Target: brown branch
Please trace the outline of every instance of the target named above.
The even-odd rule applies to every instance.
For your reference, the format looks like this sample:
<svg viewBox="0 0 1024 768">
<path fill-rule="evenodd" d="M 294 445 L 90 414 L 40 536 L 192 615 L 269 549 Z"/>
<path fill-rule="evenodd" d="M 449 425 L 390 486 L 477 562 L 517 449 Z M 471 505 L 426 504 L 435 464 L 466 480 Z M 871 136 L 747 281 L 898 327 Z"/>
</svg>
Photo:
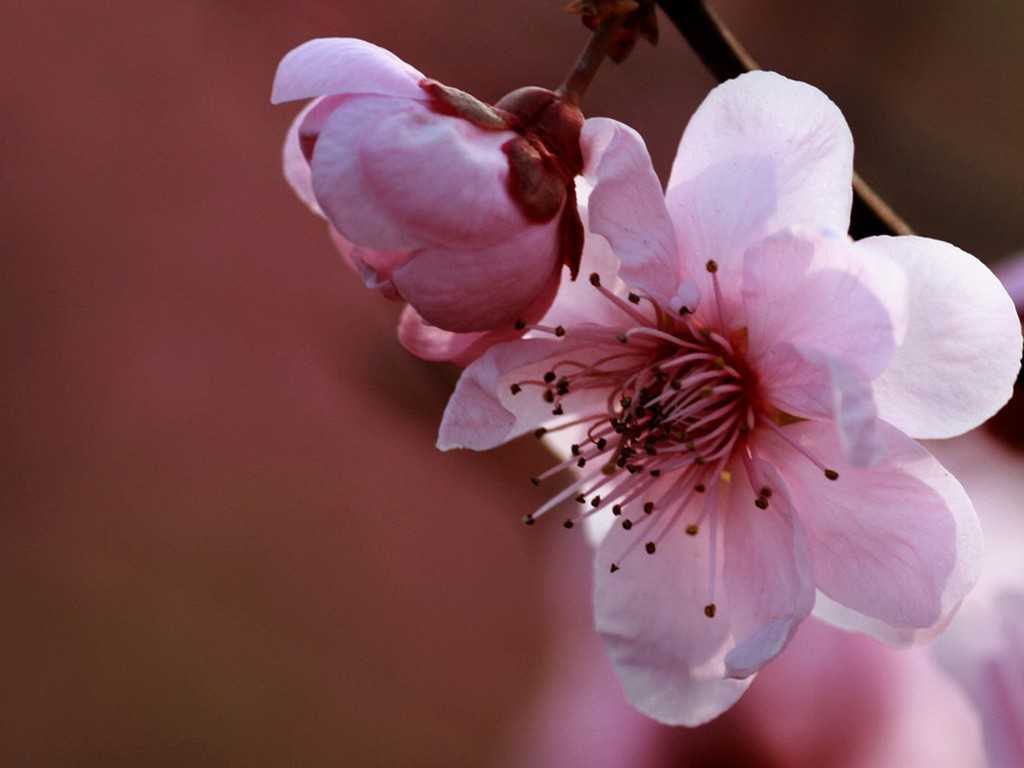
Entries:
<svg viewBox="0 0 1024 768">
<path fill-rule="evenodd" d="M 701 0 L 655 0 L 677 28 L 710 72 L 720 83 L 746 72 L 759 68 L 755 60 L 747 53 L 724 25 Z M 876 235 L 905 235 L 913 233 L 909 226 L 855 173 L 853 179 L 854 200 L 851 212 L 850 235 L 855 239 Z"/>
</svg>

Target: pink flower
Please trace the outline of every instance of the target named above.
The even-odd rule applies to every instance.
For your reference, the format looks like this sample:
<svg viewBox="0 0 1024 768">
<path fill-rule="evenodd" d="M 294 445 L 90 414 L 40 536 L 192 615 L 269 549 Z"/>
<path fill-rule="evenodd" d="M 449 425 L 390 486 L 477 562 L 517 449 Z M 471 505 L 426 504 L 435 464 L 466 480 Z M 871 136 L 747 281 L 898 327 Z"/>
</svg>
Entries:
<svg viewBox="0 0 1024 768">
<path fill-rule="evenodd" d="M 516 320 L 537 320 L 550 305 L 565 263 L 575 278 L 583 237 L 575 203 L 574 178 L 583 167 L 578 140 L 583 118 L 578 109 L 549 92 L 535 87 L 511 93 L 492 107 L 429 79 L 384 49 L 356 39 L 314 39 L 285 55 L 274 82 L 273 102 L 318 97 L 298 116 L 285 142 L 285 174 L 302 201 L 329 220 L 336 245 L 369 286 L 409 303 L 399 334 L 405 346 L 422 357 L 466 362 L 490 343 L 519 336 Z"/>
<path fill-rule="evenodd" d="M 854 243 L 846 236 L 851 198 L 852 140 L 840 112 L 819 90 L 770 73 L 756 71 L 717 87 L 696 112 L 684 134 L 664 197 L 640 138 L 623 126 L 591 120 L 582 134 L 589 179 L 593 184 L 582 272 L 591 279 L 563 284 L 552 307 L 524 339 L 494 346 L 464 371 L 442 422 L 438 447 L 488 448 L 532 430 L 545 433 L 569 455 L 535 480 L 541 482 L 565 468 L 575 471 L 572 483 L 526 519 L 530 522 L 570 498 L 580 504 L 566 524 L 585 521 L 598 540 L 595 593 L 596 623 L 632 704 L 659 721 L 690 725 L 708 721 L 735 703 L 759 668 L 780 652 L 809 613 L 896 645 L 937 633 L 977 579 L 981 536 L 973 506 L 958 483 L 913 437 L 946 438 L 978 424 L 1006 402 L 1020 362 L 1021 336 L 1013 307 L 998 281 L 981 263 L 953 246 L 919 237 L 872 238 Z"/>
</svg>

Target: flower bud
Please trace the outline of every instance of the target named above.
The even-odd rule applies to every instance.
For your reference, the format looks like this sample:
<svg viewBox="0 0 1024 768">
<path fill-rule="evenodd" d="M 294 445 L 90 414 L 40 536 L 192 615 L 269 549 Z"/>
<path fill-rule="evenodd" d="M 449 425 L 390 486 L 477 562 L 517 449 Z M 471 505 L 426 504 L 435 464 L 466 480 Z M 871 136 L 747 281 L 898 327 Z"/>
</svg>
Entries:
<svg viewBox="0 0 1024 768">
<path fill-rule="evenodd" d="M 565 264 L 574 278 L 578 270 L 583 236 L 576 204 L 574 179 L 584 168 L 579 143 L 583 114 L 550 91 L 532 87 L 513 92 L 493 106 L 428 78 L 387 51 L 355 39 L 319 39 L 300 46 L 283 58 L 275 80 L 274 102 L 318 96 L 296 119 L 285 145 L 285 173 L 301 199 L 330 222 L 335 243 L 366 283 L 389 298 L 407 301 L 423 329 L 401 336 L 412 352 L 431 358 L 464 360 L 465 349 L 481 350 L 493 342 L 520 334 L 523 323 L 538 319 L 551 303 Z M 452 335 L 472 334 L 472 343 Z"/>
</svg>

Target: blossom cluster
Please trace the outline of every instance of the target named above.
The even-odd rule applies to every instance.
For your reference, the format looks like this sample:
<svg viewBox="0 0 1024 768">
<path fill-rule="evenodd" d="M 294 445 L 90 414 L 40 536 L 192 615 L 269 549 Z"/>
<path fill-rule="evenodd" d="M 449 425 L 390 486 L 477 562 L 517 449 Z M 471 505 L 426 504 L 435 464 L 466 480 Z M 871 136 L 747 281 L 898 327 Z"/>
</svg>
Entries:
<svg viewBox="0 0 1024 768">
<path fill-rule="evenodd" d="M 608 118 L 586 118 L 557 92 L 526 89 L 491 105 L 431 80 L 384 50 L 356 40 L 316 40 L 291 52 L 278 69 L 274 99 L 312 98 L 285 140 L 285 173 L 301 199 L 328 221 L 335 244 L 367 285 L 406 303 L 399 338 L 414 354 L 465 366 L 441 423 L 438 447 L 484 450 L 533 432 L 561 457 L 532 480 L 543 487 L 558 475 L 568 477 L 525 521 L 560 514 L 565 527 L 583 527 L 595 548 L 595 622 L 631 704 L 662 723 L 699 725 L 728 710 L 810 616 L 895 646 L 921 642 L 942 631 L 979 577 L 983 537 L 974 505 L 961 485 L 919 440 L 952 438 L 984 422 L 1007 402 L 1020 366 L 1021 334 L 1015 307 L 997 278 L 976 258 L 947 243 L 918 236 L 849 238 L 853 140 L 840 110 L 818 89 L 769 72 L 750 72 L 716 87 L 689 120 L 664 190 L 639 134 Z"/>
</svg>

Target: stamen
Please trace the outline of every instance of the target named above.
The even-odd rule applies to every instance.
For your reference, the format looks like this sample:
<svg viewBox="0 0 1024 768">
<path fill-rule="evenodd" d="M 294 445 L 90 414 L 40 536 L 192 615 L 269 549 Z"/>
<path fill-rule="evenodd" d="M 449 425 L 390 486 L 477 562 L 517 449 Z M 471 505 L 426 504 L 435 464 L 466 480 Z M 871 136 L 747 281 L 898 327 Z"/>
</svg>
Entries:
<svg viewBox="0 0 1024 768">
<path fill-rule="evenodd" d="M 822 462 L 808 452 L 806 449 L 785 433 L 783 429 L 768 418 L 762 418 L 760 421 L 770 428 L 774 432 L 781 437 L 792 447 L 823 472 L 824 476 L 829 480 L 837 480 L 839 476 L 838 472 L 825 466 Z"/>
</svg>

